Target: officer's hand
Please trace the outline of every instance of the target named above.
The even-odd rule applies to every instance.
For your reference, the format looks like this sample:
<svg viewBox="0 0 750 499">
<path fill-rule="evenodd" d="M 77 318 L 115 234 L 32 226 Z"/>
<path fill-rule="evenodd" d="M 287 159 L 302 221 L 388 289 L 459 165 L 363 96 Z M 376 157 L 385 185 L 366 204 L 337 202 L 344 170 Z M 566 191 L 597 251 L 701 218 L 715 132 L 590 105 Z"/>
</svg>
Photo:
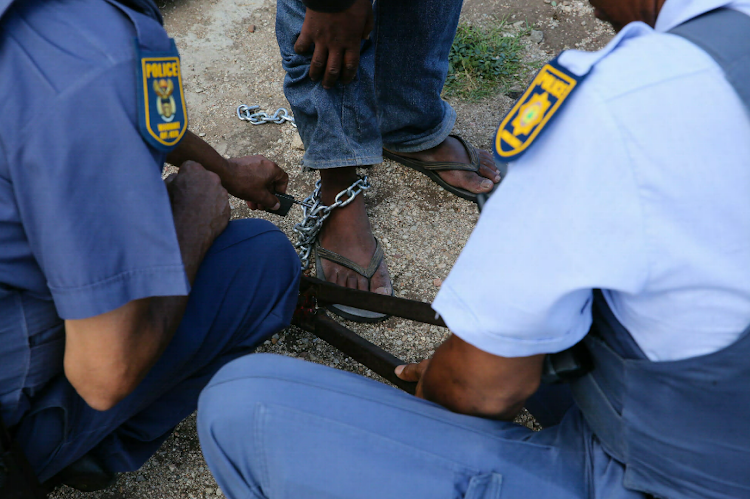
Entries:
<svg viewBox="0 0 750 499">
<path fill-rule="evenodd" d="M 206 242 L 209 246 L 213 241 L 226 227 L 229 221 L 231 213 L 227 192 L 222 185 L 218 175 L 208 171 L 199 164 L 192 161 L 187 161 L 180 166 L 179 171 L 167 185 L 171 200 L 175 224 L 181 245 L 181 249 L 185 250 L 184 244 L 200 246 L 207 250 Z"/>
<path fill-rule="evenodd" d="M 361 39 L 368 39 L 374 25 L 372 6 L 372 0 L 356 0 L 350 8 L 338 13 L 322 13 L 307 9 L 305 19 L 294 49 L 296 53 L 302 55 L 307 54 L 314 48 L 309 75 L 314 82 L 323 78 L 323 87 L 327 89 L 333 87 L 338 79 L 345 85 L 354 79 L 359 64 Z"/>
<path fill-rule="evenodd" d="M 269 209 L 274 210 L 279 208 L 280 203 L 274 192 L 285 193 L 288 185 L 288 174 L 273 162 L 260 155 L 254 155 L 228 159 L 229 169 L 229 176 L 225 180 L 226 189 L 233 195 L 245 201 L 250 209 Z"/>
<path fill-rule="evenodd" d="M 398 366 L 396 367 L 395 372 L 399 378 L 405 381 L 418 383 L 415 395 L 424 399 L 421 388 L 421 381 L 426 370 L 430 363 L 430 359 L 426 359 L 418 363 L 414 363 Z"/>
</svg>

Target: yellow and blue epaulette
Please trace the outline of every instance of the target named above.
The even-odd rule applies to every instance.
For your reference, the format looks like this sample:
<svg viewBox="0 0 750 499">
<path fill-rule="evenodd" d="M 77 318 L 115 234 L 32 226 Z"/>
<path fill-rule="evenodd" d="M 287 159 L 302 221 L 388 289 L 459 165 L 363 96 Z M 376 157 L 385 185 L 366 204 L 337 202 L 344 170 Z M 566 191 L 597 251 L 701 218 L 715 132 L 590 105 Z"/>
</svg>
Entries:
<svg viewBox="0 0 750 499">
<path fill-rule="evenodd" d="M 558 64 L 559 60 L 555 59 L 542 67 L 527 89 L 500 123 L 495 138 L 494 152 L 497 160 L 504 163 L 516 160 L 523 154 L 551 121 L 577 86 L 586 76 L 577 76 Z"/>
</svg>

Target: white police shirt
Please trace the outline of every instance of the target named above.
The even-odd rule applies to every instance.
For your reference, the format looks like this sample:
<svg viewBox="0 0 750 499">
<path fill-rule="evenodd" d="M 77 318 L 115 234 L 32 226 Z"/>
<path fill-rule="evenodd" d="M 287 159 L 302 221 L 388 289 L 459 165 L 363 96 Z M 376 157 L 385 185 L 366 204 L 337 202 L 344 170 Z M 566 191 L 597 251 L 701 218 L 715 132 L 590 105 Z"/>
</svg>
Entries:
<svg viewBox="0 0 750 499">
<path fill-rule="evenodd" d="M 592 288 L 603 288 L 609 306 L 651 361 L 677 360 L 714 352 L 734 342 L 750 322 L 750 115 L 711 57 L 685 39 L 664 32 L 702 13 L 724 6 L 750 14 L 750 0 L 727 1 L 667 0 L 653 29 L 642 23 L 630 23 L 604 50 L 593 53 L 567 51 L 558 62 L 577 75 L 592 71 L 523 157 L 509 165 L 509 173 L 488 202 L 475 230 L 432 305 L 458 337 L 487 352 L 507 357 L 559 352 L 583 339 L 591 324 Z"/>
</svg>

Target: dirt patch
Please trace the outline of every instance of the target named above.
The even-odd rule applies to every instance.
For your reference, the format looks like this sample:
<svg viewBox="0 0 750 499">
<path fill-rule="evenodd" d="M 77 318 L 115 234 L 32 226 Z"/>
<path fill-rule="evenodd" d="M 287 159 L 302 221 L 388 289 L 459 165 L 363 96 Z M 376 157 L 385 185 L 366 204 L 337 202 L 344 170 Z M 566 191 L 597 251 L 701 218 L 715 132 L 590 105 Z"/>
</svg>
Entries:
<svg viewBox="0 0 750 499">
<path fill-rule="evenodd" d="M 191 127 L 226 157 L 260 153 L 277 162 L 290 174 L 290 193 L 300 199 L 310 194 L 317 176 L 300 170 L 302 151 L 294 147 L 299 141 L 296 130 L 290 124 L 254 126 L 238 120 L 235 113 L 239 104 L 255 104 L 269 112 L 288 105 L 282 91 L 283 72 L 274 32 L 276 2 L 259 0 L 231 1 L 168 0 L 158 3 L 165 15 L 167 29 L 176 40 L 182 56 Z M 421 174 L 387 161 L 368 170 L 373 187 L 367 194 L 367 204 L 375 234 L 382 240 L 396 295 L 431 302 L 468 238 L 478 217 L 475 205 L 446 193 Z M 105 491 L 85 495 L 62 486 L 51 498 L 88 499 L 196 499 L 222 496 L 204 461 L 198 444 L 194 415 L 179 425 L 176 431 L 140 471 L 121 475 L 116 485 Z M 541 63 L 566 48 L 592 49 L 601 47 L 612 35 L 612 31 L 594 19 L 591 8 L 581 2 L 564 0 L 554 7 L 543 0 L 466 0 L 462 20 L 484 26 L 505 18 L 519 30 L 527 24 L 544 34 L 541 43 L 529 40 L 522 56 L 527 62 Z M 415 361 L 430 356 L 447 335 L 446 329 L 394 319 L 375 326 L 346 323 L 350 328 L 406 361 Z M 372 373 L 309 334 L 291 327 L 270 339 L 260 350 L 298 357 L 374 377 Z M 499 95 L 472 104 L 451 99 L 459 117 L 454 131 L 479 147 L 490 148 L 493 130 L 514 99 Z M 287 218 L 260 215 L 277 224 L 291 238 L 293 225 L 302 217 L 299 209 L 294 207 Z M 233 217 L 255 216 L 238 200 L 233 200 Z M 531 426 L 528 416 L 521 421 Z"/>
<path fill-rule="evenodd" d="M 568 49 L 595 50 L 604 46 L 614 34 L 609 26 L 596 19 L 593 15 L 593 8 L 586 2 L 575 0 L 563 0 L 555 1 L 556 5 L 552 5 L 553 0 L 510 0 L 465 0 L 461 18 L 469 22 L 481 24 L 490 22 L 494 19 L 505 19 L 510 23 L 527 23 L 543 32 L 543 41 L 538 45 L 551 58 L 561 51 Z"/>
</svg>

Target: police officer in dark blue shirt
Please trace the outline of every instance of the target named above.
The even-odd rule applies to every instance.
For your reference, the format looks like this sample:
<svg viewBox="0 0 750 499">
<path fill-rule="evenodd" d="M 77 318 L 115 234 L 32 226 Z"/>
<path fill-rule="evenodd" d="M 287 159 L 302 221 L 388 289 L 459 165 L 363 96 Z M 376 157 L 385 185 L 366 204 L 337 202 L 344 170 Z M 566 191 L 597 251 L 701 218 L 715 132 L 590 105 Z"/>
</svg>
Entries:
<svg viewBox="0 0 750 499">
<path fill-rule="evenodd" d="M 41 482 L 68 475 L 78 462 L 94 463 L 106 472 L 135 470 L 152 455 L 178 422 L 195 410 L 199 391 L 223 364 L 247 352 L 289 322 L 296 299 L 299 262 L 286 237 L 271 223 L 253 219 L 229 222 L 228 191 L 247 200 L 252 208 L 273 207 L 278 201 L 272 193 L 286 191 L 287 175 L 274 164 L 257 155 L 228 161 L 187 130 L 187 113 L 181 82 L 179 53 L 161 25 L 161 16 L 151 0 L 93 0 L 0 2 L 0 202 L 0 415 L 22 447 Z M 182 167 L 166 186 L 160 174 L 165 159 Z"/>
</svg>

